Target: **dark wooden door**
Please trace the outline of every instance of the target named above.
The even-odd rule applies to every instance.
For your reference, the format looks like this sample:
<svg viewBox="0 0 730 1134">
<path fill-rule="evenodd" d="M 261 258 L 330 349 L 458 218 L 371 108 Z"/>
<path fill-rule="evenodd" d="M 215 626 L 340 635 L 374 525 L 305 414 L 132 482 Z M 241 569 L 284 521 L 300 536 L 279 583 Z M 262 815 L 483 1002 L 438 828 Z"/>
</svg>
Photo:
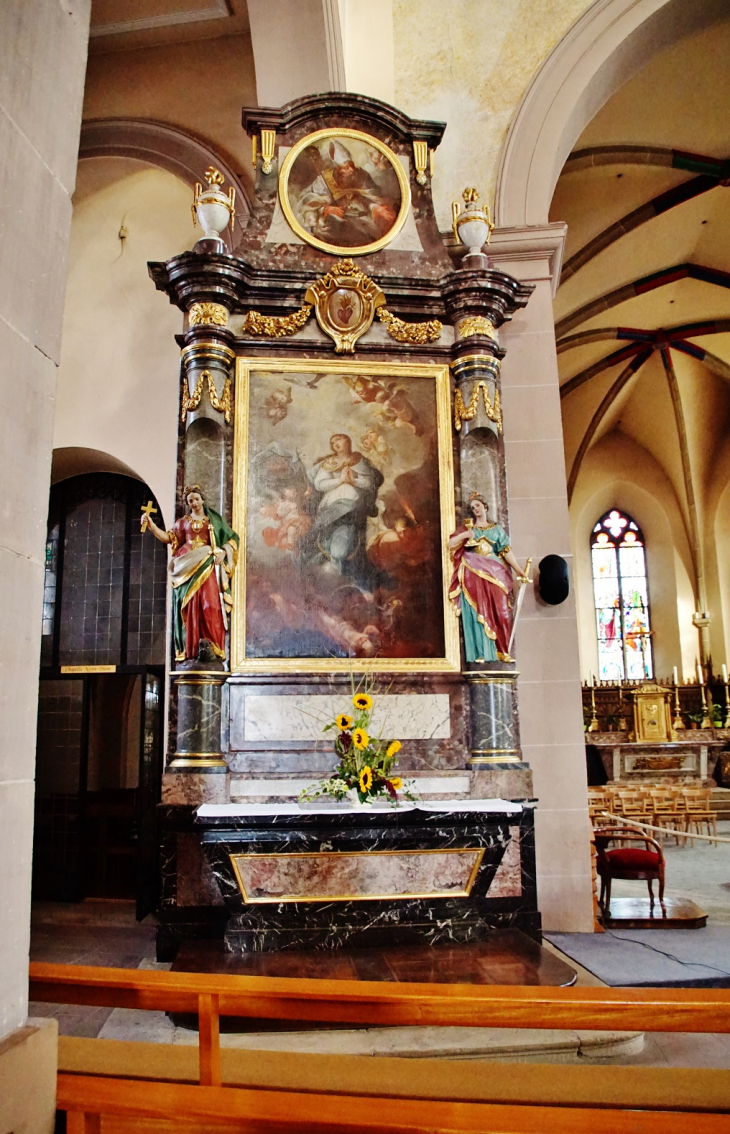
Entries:
<svg viewBox="0 0 730 1134">
<path fill-rule="evenodd" d="M 137 861 L 136 912 L 137 920 L 141 920 L 157 908 L 160 888 L 160 862 L 159 849 L 158 806 L 160 799 L 162 764 L 162 693 L 164 686 L 162 674 L 148 671 L 142 683 L 142 698 L 140 756 L 138 789 L 137 794 Z"/>
</svg>

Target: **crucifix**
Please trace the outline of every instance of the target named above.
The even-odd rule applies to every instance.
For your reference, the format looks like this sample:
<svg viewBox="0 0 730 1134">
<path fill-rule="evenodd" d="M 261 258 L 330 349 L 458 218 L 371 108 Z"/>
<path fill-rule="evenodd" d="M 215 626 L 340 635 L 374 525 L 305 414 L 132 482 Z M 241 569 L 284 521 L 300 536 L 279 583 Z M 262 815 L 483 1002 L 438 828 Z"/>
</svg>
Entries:
<svg viewBox="0 0 730 1134">
<path fill-rule="evenodd" d="M 153 514 L 157 514 L 157 509 L 153 507 L 153 501 L 149 500 L 146 506 L 142 509 L 141 524 L 140 530 L 143 534 L 147 529 L 150 517 Z"/>
</svg>

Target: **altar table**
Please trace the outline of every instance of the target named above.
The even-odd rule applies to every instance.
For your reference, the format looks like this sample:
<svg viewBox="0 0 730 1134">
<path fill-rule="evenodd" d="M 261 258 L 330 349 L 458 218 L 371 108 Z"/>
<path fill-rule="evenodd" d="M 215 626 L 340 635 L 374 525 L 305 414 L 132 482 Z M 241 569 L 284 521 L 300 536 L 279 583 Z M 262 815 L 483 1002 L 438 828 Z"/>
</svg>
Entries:
<svg viewBox="0 0 730 1134">
<path fill-rule="evenodd" d="M 197 809 L 196 824 L 202 833 L 203 849 L 230 915 L 225 934 L 226 948 L 237 953 L 425 944 L 434 945 L 485 940 L 494 929 L 517 928 L 540 940 L 540 925 L 535 886 L 533 805 L 502 800 L 464 800 L 383 806 L 268 804 L 208 804 Z"/>
</svg>

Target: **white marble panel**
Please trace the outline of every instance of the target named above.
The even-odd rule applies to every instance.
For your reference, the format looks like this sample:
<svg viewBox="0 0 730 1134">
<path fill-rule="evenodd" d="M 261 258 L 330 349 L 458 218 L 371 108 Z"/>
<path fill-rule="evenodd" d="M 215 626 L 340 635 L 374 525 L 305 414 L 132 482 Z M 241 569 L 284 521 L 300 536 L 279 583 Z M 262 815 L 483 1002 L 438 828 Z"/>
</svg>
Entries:
<svg viewBox="0 0 730 1134">
<path fill-rule="evenodd" d="M 340 713 L 352 711 L 351 699 L 347 696 L 327 695 L 265 695 L 244 697 L 244 742 L 314 741 L 323 739 L 322 728 Z M 419 739 L 445 739 L 451 737 L 449 694 L 393 694 L 378 696 L 370 725 L 372 735 L 404 740 Z"/>
<path fill-rule="evenodd" d="M 243 797 L 253 799 L 260 797 L 273 798 L 297 798 L 301 791 L 312 785 L 317 776 L 305 778 L 275 779 L 232 777 L 231 784 L 231 798 Z M 470 780 L 468 775 L 456 776 L 407 777 L 407 783 L 411 789 L 421 795 L 468 796 L 470 788 Z"/>
</svg>

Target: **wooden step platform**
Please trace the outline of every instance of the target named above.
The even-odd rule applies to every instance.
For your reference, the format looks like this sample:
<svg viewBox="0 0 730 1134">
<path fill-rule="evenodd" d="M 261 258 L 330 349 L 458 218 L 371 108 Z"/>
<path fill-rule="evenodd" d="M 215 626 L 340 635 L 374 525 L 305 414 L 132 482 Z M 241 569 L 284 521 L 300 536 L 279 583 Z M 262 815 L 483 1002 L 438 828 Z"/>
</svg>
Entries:
<svg viewBox="0 0 730 1134">
<path fill-rule="evenodd" d="M 708 914 L 689 899 L 665 899 L 664 912 L 656 899 L 652 909 L 648 896 L 640 898 L 611 898 L 610 915 L 601 917 L 605 928 L 638 929 L 697 929 L 705 927 Z"/>
<path fill-rule="evenodd" d="M 225 951 L 221 942 L 184 942 L 172 967 L 173 972 L 373 981 L 489 985 L 570 986 L 576 982 L 576 971 L 519 930 L 494 931 L 484 942 L 439 947 L 416 946 L 375 949 L 344 949 L 237 954 Z M 312 1023 L 255 1019 L 221 1018 L 221 1031 L 309 1030 L 319 1026 Z M 197 1017 L 171 1015 L 177 1026 L 196 1028 Z"/>
</svg>

